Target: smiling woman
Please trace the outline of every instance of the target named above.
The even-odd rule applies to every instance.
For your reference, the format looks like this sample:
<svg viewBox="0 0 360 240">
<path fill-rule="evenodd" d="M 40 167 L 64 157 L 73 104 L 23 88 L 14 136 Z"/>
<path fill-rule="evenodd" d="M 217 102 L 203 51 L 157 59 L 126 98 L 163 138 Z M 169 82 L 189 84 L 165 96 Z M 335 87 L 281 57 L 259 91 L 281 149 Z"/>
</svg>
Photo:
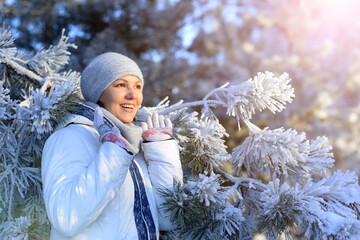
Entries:
<svg viewBox="0 0 360 240">
<path fill-rule="evenodd" d="M 141 104 L 143 99 L 142 88 L 142 81 L 135 76 L 130 75 L 126 75 L 114 81 L 103 93 L 100 98 L 98 103 L 113 114 L 117 118 L 124 123 L 130 123 L 134 120 L 135 115 Z"/>
<path fill-rule="evenodd" d="M 133 125 L 133 119 L 143 100 L 143 76 L 136 63 L 127 57 L 117 53 L 104 53 L 93 59 L 83 71 L 81 79 L 81 90 L 86 102 L 80 104 L 75 112 L 69 113 L 64 121 L 46 142 L 42 157 L 42 176 L 44 192 L 44 199 L 48 216 L 52 226 L 50 240 L 71 239 L 71 240 L 84 239 L 98 240 L 107 239 L 129 239 L 154 240 L 159 239 L 159 230 L 170 230 L 174 228 L 168 217 L 160 207 L 164 200 L 157 189 L 165 187 L 173 191 L 174 180 L 182 182 L 182 172 L 177 143 L 172 136 L 172 125 L 169 119 L 154 114 L 139 126 Z"/>
</svg>

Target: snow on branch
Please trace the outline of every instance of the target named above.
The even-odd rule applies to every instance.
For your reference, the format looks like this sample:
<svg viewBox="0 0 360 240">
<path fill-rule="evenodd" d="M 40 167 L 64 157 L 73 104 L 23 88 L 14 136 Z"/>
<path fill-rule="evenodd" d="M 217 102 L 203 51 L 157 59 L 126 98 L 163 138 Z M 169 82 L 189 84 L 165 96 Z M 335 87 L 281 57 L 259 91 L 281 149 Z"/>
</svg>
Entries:
<svg viewBox="0 0 360 240">
<path fill-rule="evenodd" d="M 64 30 L 62 31 L 62 35 L 57 45 L 55 46 L 51 46 L 47 49 L 43 49 L 35 53 L 35 55 L 29 60 L 25 59 L 22 52 L 18 53 L 16 47 L 9 47 L 13 44 L 14 40 L 9 30 L 5 30 L 2 28 L 0 28 L 0 63 L 3 63 L 12 69 L 19 74 L 27 77 L 33 81 L 42 84 L 44 77 L 53 75 L 61 70 L 68 62 L 71 54 L 68 50 L 68 48 L 78 48 L 74 43 L 68 43 L 68 38 L 64 34 Z"/>
<path fill-rule="evenodd" d="M 2 28 L 0 26 L 0 58 L 2 59 L 12 57 L 14 57 L 17 51 L 15 47 L 12 47 L 15 40 L 11 33 L 11 31 L 9 27 L 8 29 Z"/>
<path fill-rule="evenodd" d="M 196 175 L 205 171 L 211 172 L 215 168 L 222 166 L 230 157 L 226 149 L 227 149 L 224 138 L 229 136 L 225 129 L 221 124 L 217 118 L 202 117 L 199 119 L 197 112 L 187 112 L 187 107 L 181 107 L 177 109 L 173 108 L 173 112 L 167 112 L 166 116 L 170 118 L 173 124 L 173 128 L 174 136 L 178 141 L 180 149 L 180 153 L 185 167 L 189 168 L 190 172 Z M 166 98 L 154 108 L 144 107 L 139 110 L 136 117 L 136 121 L 145 121 L 146 116 L 154 112 L 158 112 L 164 115 L 164 110 L 170 104 Z M 183 102 L 180 102 L 172 106 L 181 106 Z"/>
<path fill-rule="evenodd" d="M 299 225 L 305 232 L 306 239 L 314 239 L 314 233 L 317 233 L 316 239 L 353 239 L 351 238 L 342 238 L 344 232 L 358 240 L 360 236 L 360 222 L 357 218 L 357 213 L 352 207 L 352 205 L 359 206 L 360 201 L 358 179 L 356 173 L 348 171 L 344 173 L 338 170 L 332 175 L 325 175 L 322 180 L 315 182 L 310 178 L 304 186 L 297 184 L 294 189 L 294 195 L 299 202 L 303 204 L 303 211 L 304 217 Z"/>
<path fill-rule="evenodd" d="M 0 27 L 0 64 L 3 63 L 5 64 L 16 72 L 21 75 L 27 76 L 29 78 L 36 81 L 37 82 L 41 82 L 42 78 L 25 67 L 18 63 L 19 62 L 24 63 L 23 59 L 16 58 L 17 51 L 16 47 L 12 47 L 13 43 L 14 43 L 14 39 L 11 33 L 10 28 L 6 29 L 4 27 Z"/>
<path fill-rule="evenodd" d="M 342 237 L 345 230 L 351 236 L 360 236 L 360 222 L 351 204 L 359 205 L 360 201 L 358 180 L 357 173 L 336 171 L 333 175 L 327 175 L 321 181 L 314 182 L 312 178 L 309 178 L 304 185 L 297 183 L 292 187 L 287 183 L 281 184 L 280 180 L 276 179 L 267 185 L 267 189 L 261 194 L 262 205 L 263 211 L 258 215 L 259 229 L 267 234 L 268 238 L 274 238 L 279 237 L 283 232 L 287 237 L 291 237 L 292 231 L 295 227 L 298 232 L 303 232 L 307 239 L 348 239 Z"/>
<path fill-rule="evenodd" d="M 42 81 L 42 77 L 29 70 L 18 63 L 10 58 L 1 58 L 0 61 L 0 63 L 4 63 L 5 64 L 19 74 L 27 77 L 32 80 L 36 82 L 40 82 Z"/>
<path fill-rule="evenodd" d="M 45 239 L 49 232 L 49 223 L 47 219 L 42 197 L 41 175 L 40 166 L 42 149 L 47 136 L 53 132 L 53 128 L 62 117 L 80 101 L 78 93 L 78 83 L 80 74 L 72 71 L 66 72 L 59 72 L 68 61 L 70 54 L 67 49 L 76 45 L 67 43 L 68 38 L 62 35 L 58 45 L 52 46 L 47 50 L 43 50 L 33 56 L 29 63 L 30 56 L 12 46 L 14 41 L 10 31 L 0 27 L 0 68 L 3 78 L 0 82 L 0 187 L 0 239 Z"/>
<path fill-rule="evenodd" d="M 21 240 L 40 239 L 44 239 L 44 232 L 49 230 L 45 224 L 41 224 L 35 220 L 34 222 L 34 217 L 27 213 L 26 215 L 17 217 L 17 218 L 6 221 L 0 224 L 0 239 L 5 240 Z"/>
<path fill-rule="evenodd" d="M 205 204 L 205 206 L 210 206 L 211 203 L 221 203 L 226 200 L 230 196 L 232 192 L 230 188 L 225 188 L 221 186 L 222 180 L 221 176 L 212 172 L 207 177 L 207 172 L 204 174 L 199 174 L 199 178 L 198 181 L 188 181 L 184 186 L 191 194 L 192 196 L 196 196 L 200 202 Z"/>
<path fill-rule="evenodd" d="M 3 88 L 3 84 L 4 83 L 0 82 L 0 121 L 8 120 L 9 119 L 13 117 L 13 112 L 15 108 L 16 104 L 16 101 L 12 100 L 10 97 L 10 93 L 9 89 Z"/>
<path fill-rule="evenodd" d="M 349 216 L 356 218 L 355 210 L 349 209 L 350 204 L 356 203 L 358 206 L 360 203 L 360 188 L 358 184 L 358 177 L 355 172 L 349 171 L 344 172 L 337 170 L 331 175 L 326 175 L 320 182 L 324 187 L 327 186 L 328 192 L 324 194 L 323 199 L 324 197 L 325 203 L 327 209 L 344 217 Z"/>
<path fill-rule="evenodd" d="M 69 38 L 64 35 L 64 29 L 60 39 L 56 46 L 51 46 L 47 49 L 42 49 L 35 54 L 27 63 L 29 67 L 41 76 L 49 76 L 54 74 L 61 70 L 68 62 L 70 58 L 70 54 L 71 54 L 68 50 L 70 47 L 75 49 L 78 47 L 72 43 L 68 43 Z"/>
<path fill-rule="evenodd" d="M 25 99 L 22 103 L 22 108 L 18 109 L 19 119 L 32 122 L 31 129 L 32 132 L 36 132 L 38 137 L 41 138 L 43 134 L 47 134 L 53 131 L 53 126 L 59 116 L 59 112 L 65 114 L 65 112 L 60 108 L 68 107 L 68 105 L 73 104 L 69 98 L 76 96 L 76 93 L 79 79 L 76 74 L 71 74 L 66 81 L 59 76 L 60 81 L 52 79 L 54 83 L 48 90 L 45 85 L 40 89 L 31 90 L 29 96 L 25 96 Z"/>
<path fill-rule="evenodd" d="M 201 239 L 198 237 L 202 235 L 202 239 L 215 239 L 220 234 L 227 237 L 226 239 L 232 239 L 231 237 L 244 239 L 249 238 L 252 234 L 250 224 L 246 219 L 241 209 L 237 208 L 225 201 L 232 195 L 232 191 L 231 187 L 226 187 L 222 186 L 222 176 L 212 173 L 199 174 L 198 180 L 189 181 L 183 185 L 176 184 L 174 191 L 166 189 L 161 189 L 160 193 L 166 200 L 162 205 L 166 212 L 170 213 L 170 218 L 172 222 L 181 227 L 176 230 L 176 235 L 182 239 Z"/>
<path fill-rule="evenodd" d="M 194 126 L 193 126 L 188 129 L 189 133 L 188 137 L 189 137 L 188 141 L 180 143 L 183 149 L 181 153 L 183 161 L 193 174 L 197 174 L 201 173 L 205 171 L 211 171 L 215 168 L 222 166 L 230 157 L 227 151 L 227 147 L 225 144 L 224 136 L 228 136 L 225 129 L 219 122 L 217 119 L 213 119 L 205 118 L 196 121 Z"/>
<path fill-rule="evenodd" d="M 13 207 L 14 199 L 19 197 L 24 198 L 29 189 L 35 185 L 40 185 L 41 180 L 40 173 L 40 169 L 33 166 L 34 157 L 37 153 L 28 151 L 34 148 L 31 136 L 27 136 L 27 130 L 28 122 L 17 122 L 11 126 L 3 124 L 0 125 L 0 149 L 2 149 L 1 155 L 0 172 L 0 187 L 2 191 L 0 194 L 0 201 L 8 202 L 8 218 L 11 219 L 11 212 Z"/>
<path fill-rule="evenodd" d="M 260 232 L 265 232 L 268 239 L 276 239 L 284 233 L 286 237 L 291 236 L 291 231 L 295 228 L 297 223 L 301 222 L 302 213 L 302 209 L 303 205 L 297 201 L 293 194 L 293 189 L 286 183 L 281 186 L 278 178 L 274 182 L 269 183 L 266 190 L 261 194 L 262 205 L 262 210 L 257 217 L 258 221 L 258 227 Z"/>
<path fill-rule="evenodd" d="M 306 140 L 305 132 L 298 134 L 296 130 L 291 129 L 285 130 L 281 128 L 273 130 L 266 128 L 262 130 L 251 131 L 250 134 L 241 145 L 233 149 L 231 160 L 230 160 L 237 174 L 241 173 L 243 166 L 249 175 L 255 176 L 258 171 L 265 176 L 272 179 L 279 178 L 290 181 L 292 183 L 301 182 L 309 176 L 306 175 L 329 168 L 333 165 L 332 152 L 330 154 L 331 146 L 328 147 L 326 138 L 319 138 L 313 141 Z"/>
<path fill-rule="evenodd" d="M 176 109 L 202 105 L 203 107 L 202 112 L 203 116 L 212 117 L 214 115 L 210 109 L 219 106 L 226 108 L 228 116 L 233 116 L 237 118 L 239 126 L 240 128 L 240 120 L 247 120 L 251 119 L 256 110 L 261 111 L 267 108 L 273 113 L 282 111 L 284 109 L 287 102 L 292 102 L 292 98 L 294 97 L 294 88 L 289 84 L 291 80 L 286 72 L 278 77 L 274 77 L 274 73 L 269 72 L 259 73 L 252 79 L 250 79 L 238 85 L 230 86 L 228 83 L 211 91 L 200 101 L 186 103 L 168 107 L 162 111 L 163 115 Z"/>
</svg>

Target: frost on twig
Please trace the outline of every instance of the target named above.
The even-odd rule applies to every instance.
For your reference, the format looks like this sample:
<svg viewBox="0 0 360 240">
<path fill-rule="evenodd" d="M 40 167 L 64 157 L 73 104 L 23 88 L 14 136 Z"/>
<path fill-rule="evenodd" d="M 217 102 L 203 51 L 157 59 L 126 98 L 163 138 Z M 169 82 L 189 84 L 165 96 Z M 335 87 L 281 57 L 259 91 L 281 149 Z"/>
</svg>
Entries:
<svg viewBox="0 0 360 240">
<path fill-rule="evenodd" d="M 14 112 L 16 107 L 16 101 L 12 100 L 10 97 L 10 92 L 8 89 L 4 88 L 3 89 L 3 84 L 4 83 L 0 82 L 0 121 L 3 120 L 7 120 L 13 117 Z"/>
<path fill-rule="evenodd" d="M 1 28 L 0 33 L 0 63 L 3 63 L 20 75 L 25 76 L 30 80 L 40 84 L 42 83 L 44 77 L 53 75 L 63 69 L 64 65 L 68 63 L 71 53 L 67 50 L 70 48 L 77 48 L 76 44 L 68 43 L 68 38 L 64 34 L 64 30 L 62 31 L 62 35 L 57 45 L 55 46 L 51 46 L 47 49 L 43 49 L 38 52 L 36 52 L 34 56 L 28 59 L 23 52 L 18 52 L 16 48 L 11 46 L 13 45 L 14 39 L 9 29 L 5 30 Z"/>
<path fill-rule="evenodd" d="M 237 118 L 239 127 L 240 129 L 240 120 L 247 120 L 251 119 L 256 110 L 261 111 L 268 108 L 273 113 L 282 111 L 285 107 L 285 103 L 291 103 L 294 96 L 294 88 L 289 84 L 291 80 L 286 72 L 276 78 L 273 73 L 269 72 L 264 73 L 259 73 L 254 78 L 237 85 L 232 85 L 226 84 L 209 92 L 202 100 L 193 102 L 180 104 L 168 107 L 162 111 L 163 115 L 181 108 L 186 108 L 194 106 L 203 106 L 202 113 L 203 116 L 212 118 L 214 115 L 211 109 L 220 106 L 226 108 L 226 114 Z"/>
<path fill-rule="evenodd" d="M 53 131 L 53 127 L 56 123 L 56 119 L 60 119 L 62 113 L 64 116 L 65 112 L 62 110 L 62 106 L 58 103 L 64 102 L 63 103 L 71 104 L 71 100 L 67 98 L 74 96 L 73 95 L 77 90 L 78 83 L 78 79 L 75 75 L 73 78 L 70 78 L 65 81 L 60 81 L 52 85 L 47 91 L 47 92 L 42 89 L 31 89 L 29 96 L 24 96 L 25 99 L 22 103 L 22 107 L 18 109 L 19 114 L 18 115 L 19 119 L 31 121 L 31 131 L 37 133 L 37 137 L 40 138 L 45 134 L 47 134 Z M 73 99 L 73 105 L 79 99 Z"/>
<path fill-rule="evenodd" d="M 169 107 L 162 112 L 166 113 L 181 108 L 195 106 L 203 106 L 202 112 L 204 116 L 213 116 L 211 108 L 215 108 L 218 106 L 224 107 L 227 109 L 226 113 L 230 116 L 237 117 L 238 120 L 243 119 L 251 119 L 256 110 L 262 111 L 266 108 L 274 113 L 283 110 L 287 102 L 291 102 L 294 95 L 294 91 L 291 85 L 289 85 L 290 80 L 288 74 L 284 73 L 279 77 L 274 77 L 273 73 L 269 72 L 264 73 L 258 73 L 254 79 L 250 79 L 238 85 L 230 86 L 226 84 L 209 92 L 202 100 Z"/>
<path fill-rule="evenodd" d="M 230 156 L 227 152 L 224 137 L 228 135 L 223 127 L 217 119 L 204 118 L 199 120 L 195 122 L 194 126 L 189 129 L 189 141 L 181 143 L 183 150 L 181 154 L 182 155 L 182 159 L 185 164 L 190 170 L 192 174 L 196 175 L 205 171 L 212 171 L 213 169 L 224 165 L 225 161 L 229 160 Z"/>
<path fill-rule="evenodd" d="M 219 88 L 212 91 L 203 99 L 204 102 L 203 115 L 212 115 L 210 108 L 219 105 L 226 107 L 228 116 L 235 116 L 240 124 L 240 119 L 251 119 L 256 110 L 261 111 L 267 108 L 273 113 L 282 111 L 284 109 L 286 102 L 291 102 L 294 95 L 294 91 L 291 85 L 289 85 L 290 80 L 288 74 L 285 73 L 278 77 L 274 77 L 273 73 L 269 72 L 259 73 L 253 78 L 241 84 L 233 86 Z"/>
<path fill-rule="evenodd" d="M 22 240 L 39 239 L 43 239 L 44 235 L 44 232 L 49 231 L 49 230 L 46 225 L 42 225 L 38 222 L 34 221 L 32 216 L 28 215 L 24 216 L 20 216 L 12 220 L 7 221 L 1 224 L 0 225 L 0 239 L 5 240 Z"/>
<path fill-rule="evenodd" d="M 252 229 L 251 223 L 247 222 L 246 218 L 241 210 L 226 201 L 232 193 L 231 187 L 226 187 L 222 186 L 222 178 L 218 174 L 204 172 L 206 174 L 199 174 L 199 178 L 193 181 L 189 181 L 183 185 L 179 184 L 176 185 L 174 191 L 166 189 L 161 189 L 160 193 L 166 200 L 162 206 L 169 213 L 171 222 L 181 227 L 175 230 L 175 232 L 179 239 L 199 239 L 199 235 L 203 239 L 216 239 L 219 235 L 228 237 L 225 239 L 249 239 L 252 235 L 251 229 Z"/>
<path fill-rule="evenodd" d="M 72 43 L 68 43 L 69 38 L 64 35 L 64 31 L 63 29 L 61 37 L 57 45 L 51 46 L 47 49 L 41 49 L 40 51 L 36 52 L 34 56 L 29 60 L 27 64 L 31 70 L 35 71 L 38 74 L 43 77 L 52 75 L 60 71 L 68 62 L 70 58 L 71 53 L 67 50 L 71 47 L 76 49 L 78 47 Z"/>
<path fill-rule="evenodd" d="M 16 72 L 21 75 L 26 76 L 32 80 L 32 81 L 39 82 L 41 81 L 41 77 L 36 74 L 30 70 L 26 68 L 23 64 L 27 62 L 22 59 L 20 59 L 16 57 L 17 51 L 16 47 L 13 47 L 14 39 L 11 33 L 10 29 L 0 28 L 0 64 L 5 64 Z"/>
<path fill-rule="evenodd" d="M 14 42 L 15 40 L 11 33 L 11 31 L 9 27 L 8 29 L 2 28 L 0 26 L 0 63 L 6 58 L 10 58 L 14 57 L 17 51 L 15 47 L 13 47 Z"/>
<path fill-rule="evenodd" d="M 360 223 L 355 212 L 350 203 L 359 206 L 360 200 L 359 191 L 358 178 L 354 172 L 345 172 L 337 171 L 332 175 L 325 175 L 323 179 L 315 182 L 312 178 L 307 179 L 306 183 L 303 185 L 297 183 L 293 188 L 287 183 L 281 184 L 279 178 L 268 184 L 266 189 L 261 195 L 261 199 L 263 203 L 263 211 L 258 215 L 259 229 L 265 232 L 269 238 L 274 238 L 284 233 L 291 240 L 292 233 L 301 229 L 304 233 L 306 239 L 342 239 L 342 235 L 346 230 L 350 237 L 358 236 Z"/>
<path fill-rule="evenodd" d="M 231 160 L 236 173 L 241 174 L 243 166 L 250 176 L 255 176 L 257 171 L 270 179 L 274 179 L 278 178 L 289 181 L 292 183 L 304 181 L 311 174 L 327 169 L 333 165 L 332 153 L 330 151 L 332 146 L 327 146 L 327 138 L 318 138 L 314 141 L 310 141 L 306 139 L 305 133 L 298 134 L 296 130 L 291 129 L 285 130 L 282 128 L 272 130 L 265 128 L 266 129 L 250 132 L 250 134 L 241 145 L 233 149 Z"/>
<path fill-rule="evenodd" d="M 215 168 L 222 166 L 230 157 L 227 151 L 227 147 L 225 143 L 224 137 L 228 137 L 226 130 L 220 123 L 218 119 L 205 117 L 199 118 L 197 112 L 187 112 L 188 108 L 181 101 L 171 106 L 172 110 L 171 112 L 165 111 L 169 104 L 167 97 L 159 104 L 154 108 L 144 107 L 138 112 L 136 117 L 137 121 L 144 121 L 148 115 L 154 112 L 158 112 L 170 118 L 173 124 L 173 128 L 174 136 L 179 144 L 181 157 L 185 168 L 189 169 L 192 174 L 196 175 L 205 171 L 211 172 Z"/>
</svg>

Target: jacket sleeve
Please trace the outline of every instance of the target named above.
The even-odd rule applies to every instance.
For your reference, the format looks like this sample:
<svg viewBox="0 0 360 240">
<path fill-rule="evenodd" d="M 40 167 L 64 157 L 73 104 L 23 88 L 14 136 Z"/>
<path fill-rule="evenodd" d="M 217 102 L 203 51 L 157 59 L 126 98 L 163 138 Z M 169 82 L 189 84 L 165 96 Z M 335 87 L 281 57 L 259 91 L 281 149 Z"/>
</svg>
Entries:
<svg viewBox="0 0 360 240">
<path fill-rule="evenodd" d="M 88 148 L 95 146 L 99 147 L 98 141 L 95 145 L 90 142 L 97 140 L 98 136 L 93 136 L 97 134 L 88 127 L 82 126 L 71 125 L 54 133 L 47 141 L 44 147 L 42 158 L 42 171 L 43 191 L 44 199 L 49 219 L 53 227 L 64 236 L 70 237 L 80 232 L 95 220 L 102 212 L 109 202 L 114 197 L 117 190 L 124 182 L 132 158 L 133 157 L 124 150 L 111 142 L 106 142 L 100 145 L 99 151 Z"/>
<path fill-rule="evenodd" d="M 175 140 L 166 140 L 168 141 L 152 142 L 148 142 L 143 144 L 144 156 L 148 163 L 148 169 L 150 177 L 151 182 L 154 188 L 155 197 L 158 211 L 159 215 L 159 226 L 160 230 L 173 230 L 176 226 L 172 225 L 169 217 L 169 213 L 164 211 L 164 209 L 160 205 L 165 201 L 158 192 L 157 189 L 165 187 L 173 191 L 174 181 L 183 182 L 183 176 L 180 159 L 178 146 Z"/>
</svg>

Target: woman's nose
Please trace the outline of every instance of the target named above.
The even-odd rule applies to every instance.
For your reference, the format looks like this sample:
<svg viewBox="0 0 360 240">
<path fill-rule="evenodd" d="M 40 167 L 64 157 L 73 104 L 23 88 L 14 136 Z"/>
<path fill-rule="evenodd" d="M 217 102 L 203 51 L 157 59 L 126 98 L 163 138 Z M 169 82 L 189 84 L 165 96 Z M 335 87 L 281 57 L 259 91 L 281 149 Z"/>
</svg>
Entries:
<svg viewBox="0 0 360 240">
<path fill-rule="evenodd" d="M 125 95 L 127 99 L 132 99 L 136 98 L 136 93 L 134 89 L 130 88 L 129 87 L 126 95 Z"/>
</svg>

